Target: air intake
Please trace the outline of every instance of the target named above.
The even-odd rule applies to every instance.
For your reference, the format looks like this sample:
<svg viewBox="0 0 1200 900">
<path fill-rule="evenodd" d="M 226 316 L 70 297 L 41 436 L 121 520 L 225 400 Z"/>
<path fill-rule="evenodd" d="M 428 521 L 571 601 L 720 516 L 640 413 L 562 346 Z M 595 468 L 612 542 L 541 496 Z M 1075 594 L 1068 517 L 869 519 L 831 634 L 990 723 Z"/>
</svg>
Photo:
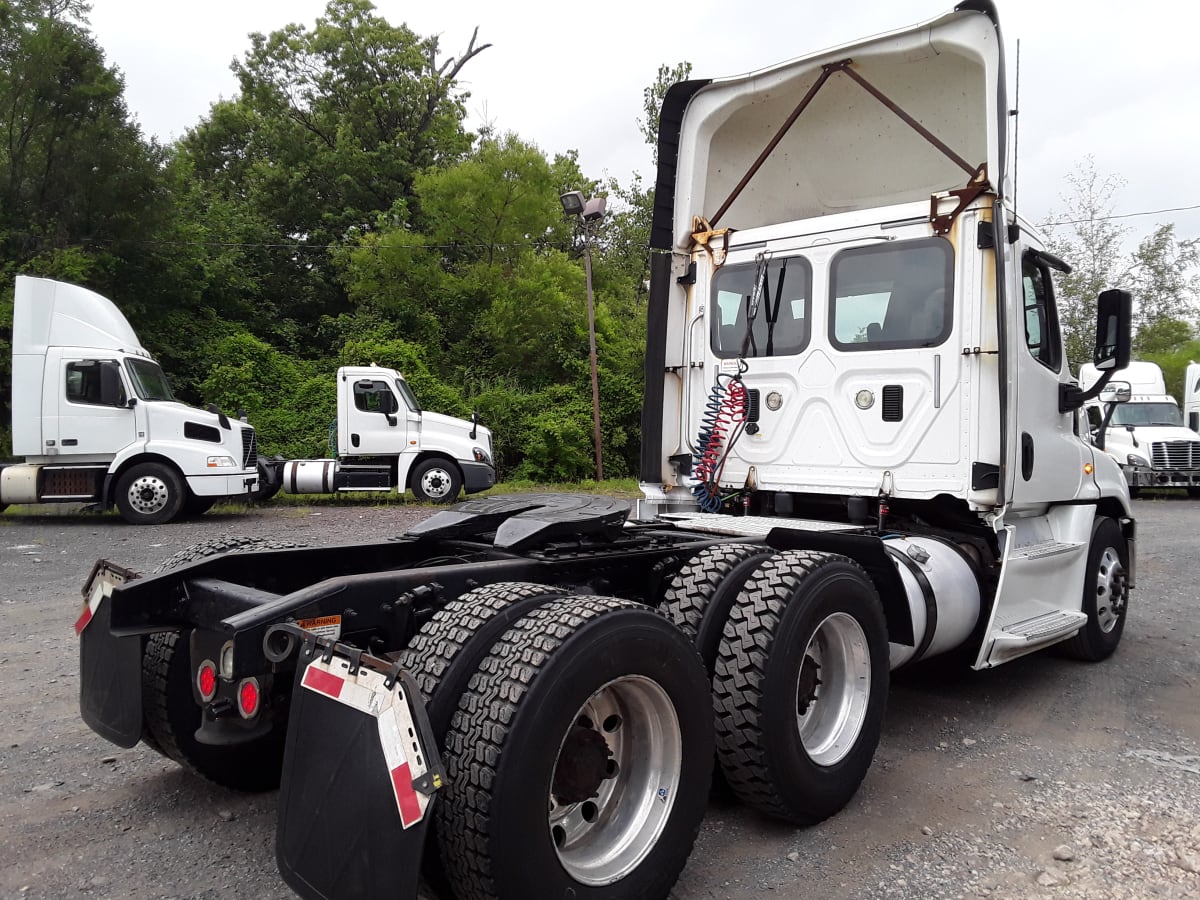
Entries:
<svg viewBox="0 0 1200 900">
<path fill-rule="evenodd" d="M 899 385 L 885 385 L 882 390 L 882 420 L 887 421 L 901 421 L 903 417 L 903 387 Z"/>
</svg>

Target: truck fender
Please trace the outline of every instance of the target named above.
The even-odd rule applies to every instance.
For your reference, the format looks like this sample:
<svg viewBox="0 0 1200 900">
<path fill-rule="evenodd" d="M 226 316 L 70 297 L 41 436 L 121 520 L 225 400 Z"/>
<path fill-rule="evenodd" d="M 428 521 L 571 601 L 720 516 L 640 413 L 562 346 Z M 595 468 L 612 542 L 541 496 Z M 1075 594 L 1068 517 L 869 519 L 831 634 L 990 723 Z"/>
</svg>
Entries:
<svg viewBox="0 0 1200 900">
<path fill-rule="evenodd" d="M 915 645 L 914 628 L 906 591 L 894 563 L 888 554 L 881 539 L 870 535 L 804 531 L 785 528 L 775 528 L 767 535 L 766 544 L 776 550 L 816 550 L 844 555 L 858 563 L 867 573 L 874 585 L 883 607 L 890 642 L 907 646 Z"/>
</svg>

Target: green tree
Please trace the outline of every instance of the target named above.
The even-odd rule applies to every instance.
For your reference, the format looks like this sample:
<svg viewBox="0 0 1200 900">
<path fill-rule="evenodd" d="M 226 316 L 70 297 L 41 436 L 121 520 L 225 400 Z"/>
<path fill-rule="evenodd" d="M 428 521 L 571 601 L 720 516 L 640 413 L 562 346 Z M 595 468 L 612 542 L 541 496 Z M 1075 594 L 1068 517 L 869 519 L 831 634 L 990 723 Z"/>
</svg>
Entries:
<svg viewBox="0 0 1200 900">
<path fill-rule="evenodd" d="M 490 45 L 477 45 L 475 35 L 464 52 L 443 60 L 437 37 L 422 38 L 403 25 L 391 26 L 367 0 L 332 0 L 311 30 L 295 23 L 268 35 L 251 34 L 251 50 L 232 66 L 241 86 L 237 98 L 215 104 L 209 117 L 186 136 L 179 147 L 199 177 L 216 195 L 251 208 L 254 217 L 270 225 L 276 247 L 269 277 L 261 286 L 263 305 L 290 323 L 295 350 L 310 350 L 311 324 L 347 309 L 342 288 L 330 263 L 328 248 L 375 230 L 382 223 L 411 226 L 414 181 L 421 171 L 458 160 L 471 148 L 471 137 L 463 127 L 465 96 L 456 86 L 464 65 Z"/>
<path fill-rule="evenodd" d="M 1193 338 L 1200 288 L 1200 276 L 1195 272 L 1200 260 L 1200 240 L 1178 240 L 1174 224 L 1160 224 L 1128 254 L 1123 250 L 1128 229 L 1113 222 L 1113 198 L 1124 182 L 1114 175 L 1102 176 L 1097 170 L 1090 155 L 1066 178 L 1073 192 L 1064 198 L 1066 210 L 1054 216 L 1047 248 L 1073 265 L 1071 274 L 1056 274 L 1060 316 L 1069 361 L 1073 369 L 1090 360 L 1095 326 L 1095 301 L 1100 292 L 1111 287 L 1130 290 L 1134 297 L 1135 352 L 1139 355 L 1168 352 Z"/>
</svg>

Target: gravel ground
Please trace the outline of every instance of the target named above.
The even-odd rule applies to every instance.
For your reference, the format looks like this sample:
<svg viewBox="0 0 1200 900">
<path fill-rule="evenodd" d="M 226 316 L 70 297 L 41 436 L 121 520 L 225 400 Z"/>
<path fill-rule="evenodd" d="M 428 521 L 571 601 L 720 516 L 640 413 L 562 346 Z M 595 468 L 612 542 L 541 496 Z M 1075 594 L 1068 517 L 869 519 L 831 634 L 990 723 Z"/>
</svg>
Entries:
<svg viewBox="0 0 1200 900">
<path fill-rule="evenodd" d="M 1197 578 L 1192 574 L 1200 528 L 1200 503 L 1172 500 L 1139 500 L 1139 585 L 1121 649 L 1108 662 L 1089 666 L 1042 653 L 991 671 L 975 673 L 934 663 L 894 680 L 883 738 L 868 780 L 845 811 L 818 827 L 794 830 L 715 797 L 694 852 L 674 896 L 746 900 L 767 895 L 820 898 L 1192 898 L 1200 896 L 1200 630 L 1196 614 Z M 242 796 L 200 782 L 142 746 L 122 751 L 93 734 L 77 717 L 77 646 L 71 627 L 80 605 L 79 588 L 100 555 L 142 571 L 195 541 L 227 535 L 257 535 L 318 544 L 390 537 L 428 513 L 428 508 L 398 507 L 271 507 L 152 529 L 126 527 L 112 516 L 42 514 L 20 507 L 0 516 L 0 721 L 0 897 L 288 898 L 273 861 L 275 795 Z"/>
</svg>

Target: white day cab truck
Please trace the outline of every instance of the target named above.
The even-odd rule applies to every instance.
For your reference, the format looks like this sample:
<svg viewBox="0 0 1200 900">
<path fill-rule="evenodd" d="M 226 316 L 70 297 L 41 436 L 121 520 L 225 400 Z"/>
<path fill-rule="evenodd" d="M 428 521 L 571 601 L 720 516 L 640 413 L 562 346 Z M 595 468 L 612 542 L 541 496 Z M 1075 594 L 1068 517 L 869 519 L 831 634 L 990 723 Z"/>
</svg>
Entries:
<svg viewBox="0 0 1200 900">
<path fill-rule="evenodd" d="M 461 898 L 666 898 L 686 862 L 704 815 L 714 760 L 743 802 L 787 822 L 808 826 L 840 811 L 864 780 L 879 742 L 891 670 L 950 651 L 982 669 L 1052 646 L 1082 660 L 1104 660 L 1119 645 L 1134 581 L 1135 524 L 1121 467 L 1091 444 L 1080 409 L 1129 358 L 1130 296 L 1115 289 L 1099 296 L 1094 364 L 1106 375 L 1085 393 L 1066 368 L 1050 272 L 1064 268 L 1012 206 L 1004 52 L 994 5 L 973 0 L 930 22 L 735 78 L 683 82 L 668 90 L 661 114 L 646 357 L 640 504 L 580 495 L 522 495 L 466 500 L 393 537 L 362 537 L 339 546 L 305 548 L 245 539 L 201 544 L 173 556 L 149 578 L 102 559 L 86 583 L 80 624 L 81 713 L 91 728 L 122 747 L 140 740 L 210 780 L 243 790 L 281 786 L 276 851 L 283 879 L 304 898 L 415 897 L 421 869 Z"/>
<path fill-rule="evenodd" d="M 1120 381 L 1110 382 L 1108 390 L 1088 402 L 1086 408 L 1094 440 L 1098 446 L 1115 459 L 1122 468 L 1131 491 L 1134 495 L 1143 488 L 1185 488 L 1192 497 L 1200 497 L 1200 435 L 1185 420 L 1176 399 L 1167 393 L 1162 372 L 1157 364 L 1146 361 L 1133 361 L 1121 372 Z M 1105 374 L 1093 365 L 1083 365 L 1080 371 L 1080 385 L 1087 390 Z M 1123 396 L 1120 403 L 1110 403 L 1118 388 Z M 1188 377 L 1200 381 L 1200 373 L 1193 374 L 1189 369 Z"/>
<path fill-rule="evenodd" d="M 122 517 L 131 524 L 157 525 L 183 516 L 200 515 L 220 499 L 247 496 L 258 483 L 255 429 L 214 409 L 200 410 L 176 401 L 161 367 L 144 348 L 123 314 L 109 299 L 82 287 L 46 279 L 16 276 L 12 344 L 12 452 L 25 461 L 0 467 L 0 510 L 10 504 L 81 502 L 117 507 Z"/>
<path fill-rule="evenodd" d="M 336 459 L 298 460 L 271 463 L 272 470 L 266 477 L 292 494 L 364 492 L 411 489 L 416 499 L 436 503 L 450 503 L 463 492 L 474 493 L 494 486 L 492 431 L 479 425 L 476 415 L 469 421 L 423 410 L 409 385 L 398 371 L 375 366 L 338 368 L 337 377 Z"/>
</svg>

